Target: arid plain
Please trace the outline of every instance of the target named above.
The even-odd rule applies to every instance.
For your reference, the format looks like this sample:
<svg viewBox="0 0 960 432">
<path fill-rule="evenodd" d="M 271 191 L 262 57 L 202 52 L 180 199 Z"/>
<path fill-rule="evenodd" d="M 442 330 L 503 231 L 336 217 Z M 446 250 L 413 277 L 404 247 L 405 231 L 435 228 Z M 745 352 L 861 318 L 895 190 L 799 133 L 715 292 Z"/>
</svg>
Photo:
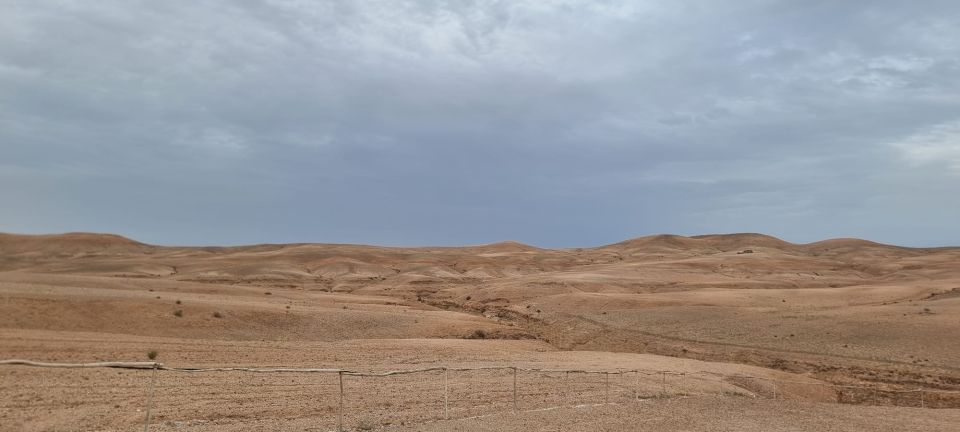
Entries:
<svg viewBox="0 0 960 432">
<path fill-rule="evenodd" d="M 297 244 L 232 247 L 159 247 L 107 234 L 22 235 L 0 234 L 0 358 L 57 362 L 148 361 L 147 352 L 157 351 L 156 361 L 172 367 L 277 367 L 345 369 L 369 372 L 437 367 L 466 368 L 503 366 L 542 370 L 663 371 L 662 375 L 525 372 L 519 376 L 518 407 L 514 407 L 510 373 L 499 369 L 375 377 L 347 378 L 345 428 L 375 430 L 875 430 L 957 430 L 960 408 L 960 248 L 904 248 L 848 238 L 797 245 L 759 234 L 643 237 L 598 248 L 543 249 L 512 242 L 466 247 L 397 248 L 353 245 Z M 156 382 L 152 430 L 335 430 L 339 403 L 337 374 L 160 371 Z M 143 426 L 151 371 L 104 369 L 58 369 L 0 365 L 0 431 L 127 430 Z"/>
</svg>

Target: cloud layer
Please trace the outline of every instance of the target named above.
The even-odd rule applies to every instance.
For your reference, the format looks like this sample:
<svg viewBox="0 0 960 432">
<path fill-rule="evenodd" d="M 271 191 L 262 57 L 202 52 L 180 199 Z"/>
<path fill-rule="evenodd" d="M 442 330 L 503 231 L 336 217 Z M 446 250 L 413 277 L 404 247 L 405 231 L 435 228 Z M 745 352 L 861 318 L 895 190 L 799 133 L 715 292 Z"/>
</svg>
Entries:
<svg viewBox="0 0 960 432">
<path fill-rule="evenodd" d="M 802 242 L 837 236 L 855 236 L 910 245 L 960 244 L 960 71 L 960 4 L 950 1 L 896 2 L 783 2 L 447 1 L 48 1 L 13 1 L 0 5 L 0 231 L 53 232 L 76 230 L 117 232 L 160 244 L 192 244 L 312 241 L 418 245 L 483 243 L 510 238 L 545 246 L 591 246 L 651 233 L 763 232 Z"/>
</svg>

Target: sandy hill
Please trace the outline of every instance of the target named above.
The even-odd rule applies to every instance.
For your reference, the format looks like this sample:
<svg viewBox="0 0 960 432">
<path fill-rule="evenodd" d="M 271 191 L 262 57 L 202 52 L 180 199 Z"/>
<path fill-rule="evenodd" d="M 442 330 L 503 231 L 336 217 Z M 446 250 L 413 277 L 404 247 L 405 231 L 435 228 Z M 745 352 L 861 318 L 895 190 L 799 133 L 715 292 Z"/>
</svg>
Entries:
<svg viewBox="0 0 960 432">
<path fill-rule="evenodd" d="M 34 260 L 59 259 L 66 257 L 82 257 L 104 255 L 137 255 L 151 252 L 157 248 L 118 235 L 89 233 L 72 233 L 49 235 L 24 235 L 0 233 L 0 258 L 7 259 L 22 257 L 26 257 Z"/>
<path fill-rule="evenodd" d="M 0 234 L 0 350 L 10 356 L 55 361 L 142 360 L 148 350 L 159 350 L 163 361 L 183 365 L 201 364 L 409 369 L 432 365 L 526 364 L 552 368 L 654 368 L 676 371 L 709 370 L 778 378 L 795 384 L 777 388 L 781 396 L 795 401 L 918 406 L 916 388 L 928 389 L 924 403 L 939 407 L 960 407 L 960 338 L 944 337 L 960 332 L 960 248 L 912 249 L 855 239 L 836 239 L 798 245 L 757 233 L 692 236 L 656 235 L 593 248 L 544 249 L 513 242 L 461 247 L 385 247 L 339 244 L 270 244 L 230 247 L 159 247 L 108 234 L 73 233 L 40 236 Z M 197 431 L 230 418 L 230 430 L 276 430 L 294 418 L 306 419 L 302 429 L 315 427 L 315 420 L 331 418 L 333 405 L 317 409 L 313 401 L 334 401 L 309 377 L 268 376 L 255 380 L 190 376 L 163 383 L 158 405 L 165 422 L 197 421 Z M 63 372 L 21 370 L 0 376 L 0 394 L 14 409 L 0 415 L 18 430 L 69 429 L 77 424 L 89 430 L 130 430 L 141 417 L 115 415 L 142 407 L 142 380 L 134 384 L 121 375 L 92 370 L 80 377 Z M 374 397 L 384 389 L 366 381 L 365 396 L 347 405 L 382 412 L 386 421 L 406 420 L 419 430 L 417 400 L 435 400 L 438 381 L 414 377 L 390 390 L 384 402 Z M 460 384 L 452 399 L 464 409 L 491 401 L 506 405 L 503 377 L 491 377 L 475 400 L 462 399 L 477 383 L 475 377 Z M 521 381 L 529 404 L 569 388 L 565 382 L 549 389 L 528 389 L 529 379 Z M 662 380 L 617 385 L 649 396 L 665 390 Z M 704 387 L 672 388 L 676 394 L 708 395 L 720 389 L 712 381 Z M 840 426 L 857 424 L 862 411 L 833 411 Z M 733 380 L 729 389 L 747 397 L 763 389 Z M 863 386 L 869 390 L 836 392 L 823 383 Z M 32 413 L 40 403 L 51 423 L 38 422 Z M 663 409 L 675 399 L 645 401 Z M 582 383 L 584 390 L 599 383 L 595 376 Z M 291 398 L 275 404 L 265 394 Z M 691 398 L 692 410 L 709 400 Z M 597 392 L 591 396 L 576 403 L 596 403 Z M 690 430 L 712 430 L 708 422 Z"/>
</svg>

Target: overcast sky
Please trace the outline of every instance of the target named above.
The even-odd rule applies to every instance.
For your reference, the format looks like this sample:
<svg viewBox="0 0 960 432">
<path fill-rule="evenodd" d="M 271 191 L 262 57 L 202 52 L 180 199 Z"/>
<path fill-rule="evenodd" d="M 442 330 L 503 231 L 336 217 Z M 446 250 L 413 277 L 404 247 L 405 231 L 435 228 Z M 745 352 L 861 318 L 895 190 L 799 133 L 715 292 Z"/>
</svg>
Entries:
<svg viewBox="0 0 960 432">
<path fill-rule="evenodd" d="M 392 245 L 460 245 L 512 239 L 546 247 L 599 245 L 654 233 L 762 232 L 800 243 L 835 237 L 857 237 L 908 245 L 960 245 L 960 1 L 930 1 L 398 1 L 0 0 L 0 231 L 38 233 L 77 231 L 113 232 L 156 244 L 234 244 L 272 242 L 338 242 Z"/>
</svg>

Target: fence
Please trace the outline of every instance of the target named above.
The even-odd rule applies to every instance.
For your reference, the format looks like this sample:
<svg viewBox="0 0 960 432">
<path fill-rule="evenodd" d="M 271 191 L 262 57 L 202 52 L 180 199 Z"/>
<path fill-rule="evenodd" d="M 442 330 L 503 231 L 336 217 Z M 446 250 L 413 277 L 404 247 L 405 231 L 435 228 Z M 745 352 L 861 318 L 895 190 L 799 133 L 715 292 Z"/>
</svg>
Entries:
<svg viewBox="0 0 960 432">
<path fill-rule="evenodd" d="M 45 363 L 23 360 L 4 360 L 0 365 L 89 370 L 114 369 L 140 374 L 122 378 L 119 382 L 103 386 L 104 390 L 120 395 L 138 393 L 145 396 L 134 400 L 144 408 L 137 413 L 145 431 L 157 426 L 157 409 L 168 407 L 177 414 L 165 418 L 217 419 L 242 417 L 324 425 L 328 430 L 371 429 L 376 425 L 476 417 L 507 411 L 525 411 L 571 406 L 615 404 L 645 399 L 693 395 L 733 395 L 745 397 L 775 399 L 807 399 L 845 403 L 888 404 L 929 408 L 955 406 L 960 399 L 960 392 L 928 389 L 886 390 L 870 387 L 831 384 L 817 381 L 783 380 L 744 375 L 726 375 L 708 371 L 686 372 L 636 369 L 626 370 L 590 370 L 530 368 L 510 366 L 466 367 L 437 367 L 379 372 L 361 372 L 341 369 L 220 367 L 212 368 L 169 367 L 157 362 Z M 62 396 L 67 400 L 48 402 L 48 408 L 81 403 L 93 384 L 63 387 L 78 394 Z M 96 376 L 94 381 L 113 379 L 109 376 Z M 69 380 L 71 375 L 66 373 L 56 381 Z M 242 407 L 242 413 L 230 411 L 231 407 Z M 161 380 L 158 374 L 174 374 Z M 191 395 L 186 402 L 180 397 L 184 394 Z"/>
</svg>

